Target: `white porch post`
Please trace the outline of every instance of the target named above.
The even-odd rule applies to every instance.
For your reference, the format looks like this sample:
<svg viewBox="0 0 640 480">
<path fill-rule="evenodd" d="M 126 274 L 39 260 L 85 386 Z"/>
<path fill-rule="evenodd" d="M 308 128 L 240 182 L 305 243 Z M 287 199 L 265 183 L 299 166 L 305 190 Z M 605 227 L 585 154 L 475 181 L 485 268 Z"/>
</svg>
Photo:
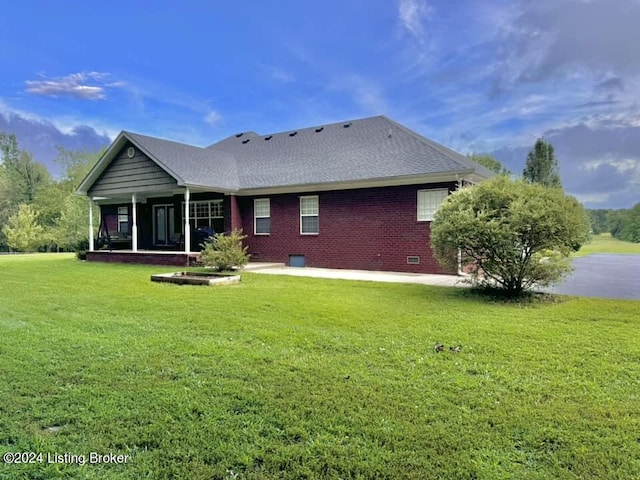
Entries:
<svg viewBox="0 0 640 480">
<path fill-rule="evenodd" d="M 93 218 L 93 201 L 91 197 L 89 195 L 88 199 L 89 211 L 89 251 L 92 252 L 94 251 L 94 241 Z"/>
<path fill-rule="evenodd" d="M 190 253 L 190 225 L 189 221 L 190 213 L 190 192 L 188 186 L 185 189 L 185 200 L 184 223 L 184 239 L 185 253 Z"/>
<path fill-rule="evenodd" d="M 137 222 L 136 195 L 135 192 L 132 196 L 132 250 L 136 253 L 138 249 L 137 232 Z"/>
</svg>

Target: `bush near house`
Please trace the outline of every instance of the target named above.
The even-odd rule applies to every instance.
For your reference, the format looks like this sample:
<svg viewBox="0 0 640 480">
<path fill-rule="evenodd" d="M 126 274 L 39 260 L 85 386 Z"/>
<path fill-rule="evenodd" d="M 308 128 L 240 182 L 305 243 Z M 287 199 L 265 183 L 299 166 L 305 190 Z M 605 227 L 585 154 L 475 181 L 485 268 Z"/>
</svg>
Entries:
<svg viewBox="0 0 640 480">
<path fill-rule="evenodd" d="M 229 271 L 235 268 L 240 268 L 247 264 L 249 257 L 247 253 L 248 246 L 243 246 L 242 242 L 247 236 L 243 234 L 241 230 L 234 230 L 229 234 L 216 234 L 208 238 L 203 245 L 203 250 L 201 251 L 200 260 L 205 266 L 213 267 L 218 271 Z"/>
<path fill-rule="evenodd" d="M 462 266 L 471 272 L 471 281 L 478 286 L 496 286 L 510 296 L 517 296 L 534 286 L 547 286 L 558 282 L 571 271 L 570 254 L 588 240 L 590 227 L 589 219 L 584 209 L 575 198 L 565 195 L 560 188 L 552 188 L 500 176 L 482 184 L 462 189 L 451 195 L 438 210 L 432 225 L 431 244 L 436 258 L 443 264 L 450 264 L 459 250 Z"/>
</svg>

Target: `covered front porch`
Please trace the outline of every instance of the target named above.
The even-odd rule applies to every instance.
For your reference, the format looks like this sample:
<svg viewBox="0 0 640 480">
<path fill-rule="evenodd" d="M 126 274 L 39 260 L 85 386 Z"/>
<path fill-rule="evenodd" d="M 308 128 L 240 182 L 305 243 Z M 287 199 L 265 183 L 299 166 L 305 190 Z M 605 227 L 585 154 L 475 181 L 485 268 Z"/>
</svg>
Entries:
<svg viewBox="0 0 640 480">
<path fill-rule="evenodd" d="M 233 192 L 227 189 L 213 189 L 198 182 L 205 173 L 199 172 L 201 149 L 122 132 L 81 184 L 77 192 L 86 195 L 89 201 L 89 243 L 88 260 L 117 262 L 188 265 L 196 260 L 205 240 L 214 233 L 221 233 L 240 227 L 238 205 Z M 167 156 L 174 160 L 187 163 L 197 169 L 190 181 L 186 180 L 157 158 Z M 94 210 L 99 211 L 97 220 Z"/>
<path fill-rule="evenodd" d="M 173 191 L 151 194 L 134 193 L 128 198 L 114 195 L 108 198 L 90 197 L 90 203 L 99 207 L 99 219 L 97 233 L 94 229 L 94 220 L 90 217 L 89 234 L 90 242 L 87 260 L 98 261 L 171 265 L 191 265 L 197 262 L 202 245 L 210 235 L 232 230 L 235 226 L 232 219 L 237 216 L 237 204 L 235 196 L 212 192 L 197 191 L 193 192 L 187 187 L 180 193 Z M 90 208 L 91 216 L 94 208 Z"/>
</svg>

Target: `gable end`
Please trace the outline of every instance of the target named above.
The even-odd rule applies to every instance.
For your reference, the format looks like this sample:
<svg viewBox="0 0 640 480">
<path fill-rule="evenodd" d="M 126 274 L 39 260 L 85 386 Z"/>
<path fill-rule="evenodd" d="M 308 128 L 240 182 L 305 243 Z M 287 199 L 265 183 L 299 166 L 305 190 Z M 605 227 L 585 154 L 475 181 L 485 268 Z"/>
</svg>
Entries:
<svg viewBox="0 0 640 480">
<path fill-rule="evenodd" d="M 108 196 L 118 194 L 147 192 L 171 189 L 178 185 L 176 179 L 170 175 L 130 142 L 127 142 L 100 176 L 93 184 L 88 193 L 92 196 Z"/>
</svg>

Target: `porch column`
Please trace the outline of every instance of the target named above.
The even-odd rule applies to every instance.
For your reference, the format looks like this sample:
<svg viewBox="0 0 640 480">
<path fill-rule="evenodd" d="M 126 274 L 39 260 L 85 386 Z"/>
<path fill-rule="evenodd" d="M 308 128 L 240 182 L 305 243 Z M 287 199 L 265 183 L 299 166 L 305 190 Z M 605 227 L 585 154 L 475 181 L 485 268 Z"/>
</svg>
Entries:
<svg viewBox="0 0 640 480">
<path fill-rule="evenodd" d="M 135 192 L 132 196 L 132 250 L 136 253 L 138 248 L 137 233 L 137 220 L 136 197 Z"/>
<path fill-rule="evenodd" d="M 94 241 L 93 218 L 93 201 L 91 197 L 90 196 L 86 198 L 88 198 L 89 212 L 89 251 L 92 252 L 94 251 Z"/>
<path fill-rule="evenodd" d="M 190 192 L 188 187 L 185 187 L 185 194 L 184 196 L 185 200 L 184 223 L 184 241 L 185 253 L 190 253 L 190 225 L 189 221 L 190 213 Z"/>
</svg>

